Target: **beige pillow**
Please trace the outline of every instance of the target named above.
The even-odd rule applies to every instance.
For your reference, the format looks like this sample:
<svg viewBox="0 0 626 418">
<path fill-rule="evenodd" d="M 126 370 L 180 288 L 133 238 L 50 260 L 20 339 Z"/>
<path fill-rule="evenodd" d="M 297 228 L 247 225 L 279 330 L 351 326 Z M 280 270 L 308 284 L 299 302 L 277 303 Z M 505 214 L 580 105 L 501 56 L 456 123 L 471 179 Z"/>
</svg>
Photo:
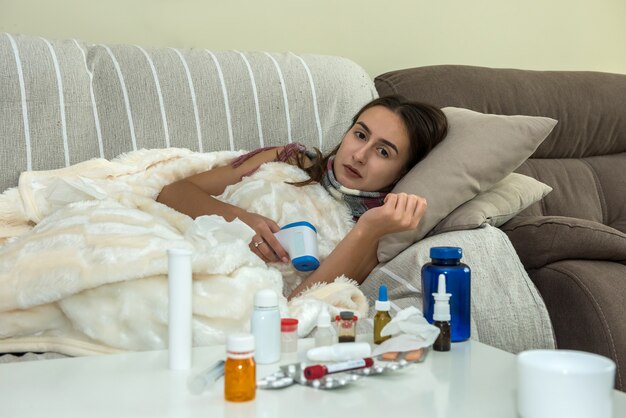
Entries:
<svg viewBox="0 0 626 418">
<path fill-rule="evenodd" d="M 445 232 L 477 228 L 485 224 L 497 227 L 501 226 L 530 205 L 540 200 L 552 191 L 551 187 L 531 177 L 516 173 L 511 173 L 493 186 L 457 208 L 439 223 L 428 235 L 433 235 Z"/>
<path fill-rule="evenodd" d="M 423 160 L 418 164 L 394 187 L 393 192 L 401 192 L 417 194 L 427 199 L 428 208 L 418 227 L 414 230 L 386 235 L 378 244 L 378 259 L 382 262 L 388 261 L 413 243 L 427 235 L 436 225 L 456 208 L 492 186 L 509 174 L 531 155 L 552 130 L 558 121 L 545 117 L 521 116 L 512 116 L 485 114 L 465 109 L 449 107 L 442 109 L 448 118 L 449 129 L 447 137 Z"/>
</svg>

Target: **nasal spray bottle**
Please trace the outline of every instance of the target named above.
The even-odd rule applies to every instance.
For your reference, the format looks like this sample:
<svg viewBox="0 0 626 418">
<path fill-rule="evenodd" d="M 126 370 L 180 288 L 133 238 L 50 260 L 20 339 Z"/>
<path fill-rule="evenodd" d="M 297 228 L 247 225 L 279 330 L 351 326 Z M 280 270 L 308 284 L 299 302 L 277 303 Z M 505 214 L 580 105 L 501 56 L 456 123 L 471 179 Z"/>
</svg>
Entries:
<svg viewBox="0 0 626 418">
<path fill-rule="evenodd" d="M 381 336 L 382 329 L 391 321 L 391 317 L 389 313 L 390 308 L 390 304 L 387 293 L 387 287 L 382 284 L 379 288 L 378 300 L 375 303 L 376 313 L 374 317 L 374 334 L 373 339 L 375 344 L 379 344 L 390 338 L 390 336 Z"/>
<path fill-rule="evenodd" d="M 318 255 L 317 236 L 317 231 L 313 225 L 305 221 L 289 223 L 288 225 L 282 226 L 281 230 L 274 234 L 277 239 L 290 256 L 292 264 L 298 271 L 311 271 L 317 269 L 320 264 Z"/>
<path fill-rule="evenodd" d="M 438 292 L 432 294 L 435 300 L 433 319 L 433 325 L 440 329 L 439 335 L 433 345 L 433 349 L 436 351 L 450 351 L 451 347 L 451 341 L 450 322 L 451 318 L 449 301 L 451 294 L 446 292 L 446 277 L 443 273 L 438 276 Z"/>
</svg>

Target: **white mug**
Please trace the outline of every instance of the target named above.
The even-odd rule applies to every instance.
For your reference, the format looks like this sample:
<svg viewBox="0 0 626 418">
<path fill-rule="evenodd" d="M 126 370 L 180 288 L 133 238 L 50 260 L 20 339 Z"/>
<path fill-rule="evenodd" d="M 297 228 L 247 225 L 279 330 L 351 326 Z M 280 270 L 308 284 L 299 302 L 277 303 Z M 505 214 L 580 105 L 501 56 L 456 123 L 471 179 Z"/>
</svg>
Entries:
<svg viewBox="0 0 626 418">
<path fill-rule="evenodd" d="M 570 350 L 529 350 L 517 355 L 518 387 L 517 397 L 518 415 L 523 418 L 553 418 L 557 417 L 578 418 L 612 418 L 613 387 L 616 367 L 612 360 L 596 354 Z"/>
</svg>

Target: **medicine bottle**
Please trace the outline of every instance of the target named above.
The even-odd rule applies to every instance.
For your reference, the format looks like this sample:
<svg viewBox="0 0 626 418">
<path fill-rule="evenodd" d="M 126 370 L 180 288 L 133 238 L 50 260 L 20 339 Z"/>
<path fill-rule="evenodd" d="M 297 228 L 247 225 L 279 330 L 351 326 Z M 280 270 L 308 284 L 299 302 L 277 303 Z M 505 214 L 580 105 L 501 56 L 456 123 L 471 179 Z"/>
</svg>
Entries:
<svg viewBox="0 0 626 418">
<path fill-rule="evenodd" d="M 254 337 L 250 334 L 232 334 L 227 337 L 227 356 L 224 368 L 224 394 L 225 400 L 233 402 L 243 402 L 255 399 L 256 387 L 256 366 L 254 358 Z"/>
<path fill-rule="evenodd" d="M 294 318 L 281 318 L 281 349 L 282 353 L 293 353 L 298 351 L 298 320 Z"/>
<path fill-rule="evenodd" d="M 375 313 L 373 324 L 374 328 L 373 333 L 373 340 L 375 344 L 379 344 L 390 338 L 392 336 L 382 336 L 381 333 L 382 329 L 391 321 L 390 310 L 390 303 L 387 294 L 387 288 L 384 284 L 379 287 L 379 292 L 378 299 L 375 303 L 376 315 Z"/>
<path fill-rule="evenodd" d="M 281 354 L 281 322 L 280 313 L 278 307 L 278 298 L 276 292 L 270 289 L 263 289 L 256 293 L 254 299 L 254 308 L 251 320 L 251 331 L 255 340 L 255 361 L 259 364 L 271 364 L 279 361 Z"/>
<path fill-rule="evenodd" d="M 462 249 L 458 247 L 431 247 L 430 252 L 431 262 L 424 265 L 421 270 L 422 282 L 422 290 L 423 312 L 425 319 L 433 325 L 434 298 L 432 294 L 437 292 L 439 275 L 444 274 L 446 278 L 446 291 L 451 294 L 450 305 L 451 319 L 450 323 L 451 333 L 451 342 L 457 342 L 467 340 L 470 336 L 471 292 L 471 271 L 469 267 L 461 262 L 462 254 Z"/>
<path fill-rule="evenodd" d="M 341 311 L 340 315 L 336 316 L 337 327 L 338 341 L 340 343 L 351 342 L 355 342 L 356 334 L 356 322 L 358 319 L 354 313 L 350 311 Z"/>
<path fill-rule="evenodd" d="M 315 347 L 319 347 L 332 345 L 337 342 L 337 337 L 335 332 L 331 324 L 331 319 L 327 309 L 323 308 L 319 315 L 317 319 L 317 326 L 314 335 Z"/>
<path fill-rule="evenodd" d="M 451 320 L 449 300 L 450 300 L 451 294 L 446 292 L 446 277 L 444 274 L 440 274 L 438 278 L 438 291 L 432 294 L 435 300 L 433 319 L 433 325 L 437 327 L 440 331 L 438 336 L 433 345 L 433 349 L 436 351 L 450 351 L 451 347 L 450 320 Z"/>
</svg>

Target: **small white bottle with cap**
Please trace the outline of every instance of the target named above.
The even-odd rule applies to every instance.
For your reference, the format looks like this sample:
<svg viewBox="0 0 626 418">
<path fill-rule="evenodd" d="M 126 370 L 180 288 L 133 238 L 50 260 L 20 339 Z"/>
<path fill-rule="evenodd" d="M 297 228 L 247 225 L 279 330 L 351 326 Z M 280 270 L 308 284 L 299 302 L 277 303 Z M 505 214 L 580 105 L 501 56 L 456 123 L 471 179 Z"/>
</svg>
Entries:
<svg viewBox="0 0 626 418">
<path fill-rule="evenodd" d="M 256 293 L 254 299 L 254 309 L 251 320 L 251 331 L 254 336 L 256 344 L 255 361 L 259 364 L 271 364 L 279 361 L 281 354 L 281 322 L 280 313 L 278 307 L 278 298 L 276 292 L 270 289 L 263 289 Z"/>
<path fill-rule="evenodd" d="M 435 300 L 433 319 L 433 325 L 440 329 L 440 333 L 433 345 L 433 349 L 436 351 L 450 351 L 451 347 L 451 337 L 450 322 L 451 318 L 449 301 L 451 294 L 446 292 L 446 277 L 443 273 L 438 276 L 438 292 L 432 294 Z"/>
<path fill-rule="evenodd" d="M 337 337 L 336 333 L 334 329 L 331 325 L 331 320 L 329 312 L 326 308 L 322 308 L 322 309 L 317 319 L 317 326 L 314 337 L 315 345 L 317 347 L 333 345 L 337 342 Z"/>
</svg>

